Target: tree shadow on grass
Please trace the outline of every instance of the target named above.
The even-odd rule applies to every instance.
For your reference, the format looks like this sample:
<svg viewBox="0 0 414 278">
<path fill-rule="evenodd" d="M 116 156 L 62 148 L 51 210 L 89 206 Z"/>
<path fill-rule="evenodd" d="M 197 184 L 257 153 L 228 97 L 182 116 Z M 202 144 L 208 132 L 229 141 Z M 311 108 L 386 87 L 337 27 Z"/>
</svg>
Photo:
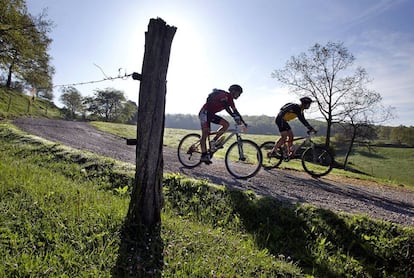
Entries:
<svg viewBox="0 0 414 278">
<path fill-rule="evenodd" d="M 248 233 L 254 235 L 255 240 L 259 248 L 266 249 L 272 254 L 277 257 L 282 257 L 289 261 L 300 262 L 299 265 L 306 273 L 315 273 L 313 272 L 328 274 L 329 270 L 320 266 L 316 262 L 317 258 L 312 253 L 309 244 L 309 240 L 310 230 L 305 221 L 296 214 L 294 206 L 278 201 L 271 197 L 264 197 L 259 199 L 251 198 L 239 191 L 233 190 L 230 194 L 235 212 L 239 215 L 244 227 Z M 334 276 L 332 272 L 329 276 Z"/>
<path fill-rule="evenodd" d="M 150 228 L 144 226 L 136 227 L 138 226 L 133 227 L 125 221 L 121 231 L 121 241 L 116 264 L 112 270 L 112 277 L 161 277 L 164 263 L 163 256 L 164 243 L 161 234 L 161 225 Z"/>
<path fill-rule="evenodd" d="M 375 152 L 368 151 L 364 151 L 360 150 L 357 152 L 362 156 L 369 158 L 382 159 L 386 159 L 386 157 Z"/>
<path fill-rule="evenodd" d="M 414 237 L 389 223 L 382 224 L 361 216 L 358 220 L 347 221 L 347 216 L 339 215 L 329 210 L 307 205 L 296 206 L 286 199 L 279 200 L 270 196 L 263 196 L 259 197 L 250 191 L 242 191 L 237 189 L 226 187 L 226 189 L 209 186 L 208 182 L 186 179 L 178 175 L 163 184 L 168 187 L 166 199 L 179 215 L 189 215 L 199 221 L 219 226 L 228 221 L 228 228 L 239 227 L 252 235 L 258 247 L 267 250 L 276 257 L 283 257 L 301 267 L 304 273 L 318 277 L 380 277 L 383 272 L 390 273 L 408 273 L 413 265 L 411 261 L 412 256 L 405 256 L 407 250 L 405 246 L 413 245 Z M 337 188 L 326 182 L 311 179 L 306 186 L 311 186 L 334 193 Z M 367 196 L 378 202 L 376 206 L 384 206 L 387 202 L 392 210 L 400 209 L 397 203 L 389 203 L 387 199 L 381 200 L 375 196 Z M 364 202 L 367 197 L 362 193 L 339 191 L 346 199 L 347 194 Z M 387 248 L 382 248 L 380 244 L 390 244 L 395 237 L 405 239 L 394 243 L 400 245 L 392 248 L 392 252 Z M 240 219 L 239 224 L 235 226 L 233 222 L 234 217 Z M 371 238 L 376 241 L 381 233 L 381 242 L 370 242 Z M 393 232 L 384 236 L 383 230 L 388 232 L 389 228 Z M 305 197 L 297 202 L 307 202 Z M 230 218 L 229 215 L 238 215 Z"/>
<path fill-rule="evenodd" d="M 235 210 L 239 215 L 245 229 L 253 235 L 259 248 L 266 248 L 272 254 L 277 257 L 289 258 L 293 261 L 298 263 L 305 273 L 322 277 L 359 276 L 362 272 L 370 277 L 380 276 L 384 270 L 388 273 L 397 272 L 411 263 L 409 258 L 397 263 L 391 258 L 378 254 L 378 250 L 364 239 L 364 233 L 363 229 L 367 229 L 367 234 L 381 230 L 380 226 L 376 222 L 365 219 L 357 231 L 358 223 L 353 227 L 346 223 L 344 219 L 329 210 L 312 207 L 296 207 L 290 206 L 271 197 L 251 198 L 239 191 L 234 190 L 229 193 Z M 341 266 L 346 266 L 345 257 L 358 261 L 346 271 Z M 332 261 L 339 260 L 335 263 L 330 263 L 322 257 L 329 256 Z M 362 266 L 364 270 L 355 270 Z M 374 266 L 382 266 L 377 268 Z"/>
</svg>

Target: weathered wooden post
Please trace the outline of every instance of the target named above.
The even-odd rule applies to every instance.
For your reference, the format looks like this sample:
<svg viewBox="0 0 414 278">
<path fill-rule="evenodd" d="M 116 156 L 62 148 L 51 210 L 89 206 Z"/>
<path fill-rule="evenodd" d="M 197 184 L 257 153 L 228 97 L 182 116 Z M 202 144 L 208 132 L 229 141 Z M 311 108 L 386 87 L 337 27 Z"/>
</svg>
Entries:
<svg viewBox="0 0 414 278">
<path fill-rule="evenodd" d="M 141 81 L 140 85 L 137 129 L 136 164 L 135 185 L 132 191 L 130 204 L 123 232 L 116 274 L 123 277 L 160 277 L 163 263 L 163 244 L 160 236 L 161 210 L 163 203 L 162 189 L 163 171 L 163 156 L 162 152 L 165 116 L 166 84 L 166 78 L 172 41 L 176 31 L 176 27 L 168 26 L 161 18 L 151 19 L 145 37 L 145 51 L 141 75 L 133 77 Z"/>
</svg>

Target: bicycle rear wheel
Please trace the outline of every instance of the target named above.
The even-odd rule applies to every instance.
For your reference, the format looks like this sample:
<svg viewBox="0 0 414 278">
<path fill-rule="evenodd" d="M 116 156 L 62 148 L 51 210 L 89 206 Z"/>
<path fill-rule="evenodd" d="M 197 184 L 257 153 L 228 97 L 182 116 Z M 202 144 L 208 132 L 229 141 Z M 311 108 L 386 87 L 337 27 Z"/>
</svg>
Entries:
<svg viewBox="0 0 414 278">
<path fill-rule="evenodd" d="M 332 170 L 334 162 L 334 159 L 331 153 L 326 148 L 319 146 L 315 146 L 306 149 L 302 155 L 302 165 L 305 171 L 309 174 L 314 177 L 320 177 L 328 174 Z"/>
<path fill-rule="evenodd" d="M 191 133 L 183 137 L 179 143 L 178 148 L 178 158 L 181 164 L 188 168 L 193 168 L 197 166 L 201 163 L 200 158 L 201 158 L 200 135 L 195 133 Z"/>
<path fill-rule="evenodd" d="M 261 167 L 262 159 L 262 155 L 260 149 L 258 145 L 252 141 L 242 139 L 239 145 L 238 141 L 231 144 L 226 153 L 225 158 L 225 164 L 228 172 L 236 178 L 240 179 L 244 179 L 249 178 L 257 174 Z"/>
<path fill-rule="evenodd" d="M 263 158 L 262 165 L 265 169 L 270 169 L 278 167 L 281 163 L 283 159 L 283 152 L 282 148 L 278 148 L 277 151 L 270 156 L 268 156 L 268 154 L 273 148 L 275 144 L 276 143 L 272 141 L 268 141 L 263 143 L 260 147 L 261 153 Z"/>
</svg>

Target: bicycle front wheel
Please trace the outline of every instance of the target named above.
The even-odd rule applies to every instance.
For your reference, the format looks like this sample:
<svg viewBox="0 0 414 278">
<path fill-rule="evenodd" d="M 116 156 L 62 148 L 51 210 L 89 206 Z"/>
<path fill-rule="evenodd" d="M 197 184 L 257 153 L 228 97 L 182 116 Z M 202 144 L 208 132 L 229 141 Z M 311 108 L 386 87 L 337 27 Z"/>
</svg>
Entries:
<svg viewBox="0 0 414 278">
<path fill-rule="evenodd" d="M 315 147 L 310 147 L 306 149 L 302 155 L 302 165 L 305 171 L 309 174 L 314 177 L 320 177 L 328 174 L 332 170 L 334 162 L 334 159 L 332 155 L 326 148 L 319 146 L 313 146 Z"/>
<path fill-rule="evenodd" d="M 283 151 L 281 147 L 276 150 L 277 151 L 269 155 L 268 154 L 273 148 L 275 144 L 276 143 L 272 141 L 268 141 L 263 143 L 260 147 L 261 153 L 263 158 L 262 165 L 265 169 L 270 169 L 278 167 L 281 163 L 283 158 Z"/>
<path fill-rule="evenodd" d="M 188 168 L 193 168 L 197 166 L 202 162 L 200 161 L 201 155 L 201 151 L 200 140 L 201 136 L 198 134 L 192 133 L 183 137 L 179 143 L 178 148 L 178 158 L 181 164 Z"/>
<path fill-rule="evenodd" d="M 243 139 L 239 142 L 234 142 L 228 149 L 225 156 L 225 164 L 228 172 L 236 178 L 243 179 L 249 178 L 257 174 L 260 169 L 262 162 L 262 155 L 260 149 L 258 145 L 252 141 Z"/>
</svg>

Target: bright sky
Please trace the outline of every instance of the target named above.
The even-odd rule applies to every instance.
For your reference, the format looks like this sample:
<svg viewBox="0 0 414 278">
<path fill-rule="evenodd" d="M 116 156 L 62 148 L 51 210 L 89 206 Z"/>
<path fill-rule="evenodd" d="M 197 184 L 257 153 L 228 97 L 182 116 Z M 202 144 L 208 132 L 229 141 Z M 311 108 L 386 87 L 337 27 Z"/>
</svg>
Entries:
<svg viewBox="0 0 414 278">
<path fill-rule="evenodd" d="M 271 78 L 271 72 L 283 68 L 290 57 L 305 52 L 316 43 L 325 44 L 329 41 L 340 42 L 356 57 L 356 65 L 365 68 L 373 81 L 370 87 L 382 95 L 384 106 L 394 106 L 396 118 L 385 124 L 394 126 L 399 125 L 414 126 L 414 1 L 410 0 L 211 0 L 119 0 L 115 1 L 83 0 L 60 1 L 56 0 L 27 0 L 29 11 L 36 16 L 46 7 L 48 18 L 54 22 L 55 26 L 50 36 L 53 40 L 50 52 L 56 72 L 53 85 L 70 84 L 92 81 L 141 71 L 145 42 L 145 33 L 150 19 L 160 17 L 169 25 L 177 27 L 177 31 L 173 40 L 168 73 L 166 113 L 197 114 L 208 94 L 214 88 L 226 89 L 235 82 L 243 87 L 245 92 L 235 103 L 242 115 L 263 115 L 274 116 L 285 102 L 296 101 L 296 97 L 288 92 L 276 79 Z M 127 98 L 138 103 L 139 81 L 128 79 L 76 86 L 83 96 L 92 95 L 95 89 L 115 88 L 124 92 Z M 59 105 L 60 90 L 56 86 L 54 102 Z M 308 118 L 318 118 L 315 113 Z"/>
</svg>

